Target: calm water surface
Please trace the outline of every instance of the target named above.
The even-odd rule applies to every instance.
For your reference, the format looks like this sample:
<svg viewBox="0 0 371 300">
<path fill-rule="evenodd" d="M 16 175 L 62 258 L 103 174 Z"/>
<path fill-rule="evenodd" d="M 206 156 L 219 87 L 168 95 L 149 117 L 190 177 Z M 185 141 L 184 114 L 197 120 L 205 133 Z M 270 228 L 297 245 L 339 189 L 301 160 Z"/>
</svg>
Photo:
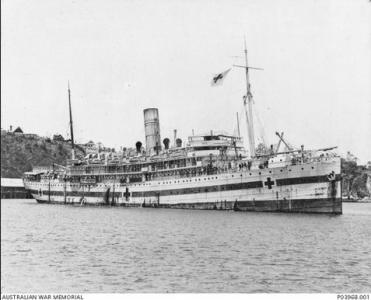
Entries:
<svg viewBox="0 0 371 300">
<path fill-rule="evenodd" d="M 284 214 L 276 213 L 238 213 L 234 212 L 132 208 L 81 207 L 36 204 L 33 200 L 1 200 L 1 289 L 2 293 L 19 292 L 107 292 L 115 293 L 138 292 L 352 292 L 371 291 L 371 203 L 344 203 L 342 216 Z"/>
</svg>

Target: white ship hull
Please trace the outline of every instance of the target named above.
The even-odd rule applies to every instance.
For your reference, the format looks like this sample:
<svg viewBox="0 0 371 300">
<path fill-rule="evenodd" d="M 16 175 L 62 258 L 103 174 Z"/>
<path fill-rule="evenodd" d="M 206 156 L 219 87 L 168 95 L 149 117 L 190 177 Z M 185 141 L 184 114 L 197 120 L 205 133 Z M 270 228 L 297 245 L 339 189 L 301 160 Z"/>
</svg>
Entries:
<svg viewBox="0 0 371 300">
<path fill-rule="evenodd" d="M 215 209 L 249 211 L 275 211 L 342 214 L 340 168 L 340 158 L 332 158 L 327 161 L 323 161 L 280 167 L 259 169 L 194 177 L 172 178 L 161 180 L 127 184 L 108 182 L 89 185 L 77 183 L 66 183 L 55 180 L 36 182 L 25 180 L 25 186 L 39 203 L 52 203 L 86 205 L 102 205 L 156 207 L 197 209 Z M 329 177 L 331 173 L 335 175 L 333 178 Z"/>
</svg>

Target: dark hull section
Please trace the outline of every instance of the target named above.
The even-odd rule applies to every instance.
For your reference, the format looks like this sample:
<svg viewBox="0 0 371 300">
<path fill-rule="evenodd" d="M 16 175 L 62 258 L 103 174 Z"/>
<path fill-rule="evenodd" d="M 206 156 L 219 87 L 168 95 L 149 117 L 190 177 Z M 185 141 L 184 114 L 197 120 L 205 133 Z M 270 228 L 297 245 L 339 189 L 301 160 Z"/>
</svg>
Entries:
<svg viewBox="0 0 371 300">
<path fill-rule="evenodd" d="M 51 201 L 46 200 L 34 199 L 40 204 L 53 204 L 60 205 L 79 206 L 99 206 L 99 207 L 103 206 L 107 206 L 116 207 L 114 206 L 120 207 L 118 206 L 125 207 L 143 207 L 143 205 L 142 204 L 134 203 L 104 203 L 102 202 L 97 204 L 93 204 L 84 202 L 83 203 L 73 202 L 67 202 L 55 201 L 51 200 Z"/>
<path fill-rule="evenodd" d="M 329 198 L 325 199 L 306 199 L 292 200 L 258 201 L 248 201 L 238 202 L 236 205 L 236 210 L 245 211 L 252 211 L 275 212 L 281 212 L 304 213 L 315 213 L 338 214 L 342 214 L 342 199 L 338 198 L 334 199 Z"/>
<path fill-rule="evenodd" d="M 240 211 L 263 212 L 275 212 L 298 213 L 311 213 L 334 214 L 342 214 L 342 198 L 326 198 L 324 199 L 306 199 L 284 200 L 254 201 L 222 201 L 218 202 L 190 203 L 164 204 L 146 204 L 144 201 L 142 204 L 134 203 L 122 203 L 110 206 L 133 207 L 164 208 L 183 209 L 215 210 L 229 210 Z M 58 201 L 51 201 L 37 200 L 38 203 L 55 204 L 66 204 Z M 81 206 L 90 205 L 88 204 L 79 204 L 75 203 L 70 205 Z M 96 206 L 105 205 L 103 204 L 93 205 Z"/>
<path fill-rule="evenodd" d="M 220 202 L 218 203 L 183 203 L 170 205 L 164 204 L 160 204 L 159 207 L 168 208 L 193 209 L 224 210 L 266 212 L 279 212 L 302 213 L 313 213 L 336 214 L 342 214 L 342 202 L 341 198 L 333 199 L 326 198 L 328 199 L 310 199 L 288 200 L 251 201 Z"/>
</svg>

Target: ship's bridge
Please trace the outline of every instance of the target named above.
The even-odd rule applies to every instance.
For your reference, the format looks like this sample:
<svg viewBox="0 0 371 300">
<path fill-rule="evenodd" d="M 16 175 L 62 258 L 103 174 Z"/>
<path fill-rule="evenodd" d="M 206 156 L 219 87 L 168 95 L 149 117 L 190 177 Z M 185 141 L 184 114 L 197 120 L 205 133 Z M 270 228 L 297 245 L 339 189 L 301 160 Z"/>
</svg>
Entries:
<svg viewBox="0 0 371 300">
<path fill-rule="evenodd" d="M 237 136 L 230 135 L 223 133 L 216 133 L 210 132 L 209 134 L 195 135 L 189 136 L 188 139 L 187 150 L 192 153 L 191 156 L 207 156 L 211 154 L 214 155 L 220 155 L 222 151 L 227 156 L 236 156 L 236 155 L 244 157 L 246 156 L 246 152 L 244 148 L 242 138 Z"/>
</svg>

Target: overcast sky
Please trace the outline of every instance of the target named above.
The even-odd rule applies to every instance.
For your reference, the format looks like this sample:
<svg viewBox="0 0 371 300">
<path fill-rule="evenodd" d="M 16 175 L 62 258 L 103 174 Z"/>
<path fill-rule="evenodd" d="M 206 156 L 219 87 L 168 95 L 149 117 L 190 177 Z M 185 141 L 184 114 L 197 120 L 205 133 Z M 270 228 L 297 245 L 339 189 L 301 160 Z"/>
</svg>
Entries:
<svg viewBox="0 0 371 300">
<path fill-rule="evenodd" d="M 78 142 L 101 141 L 107 146 L 133 146 L 138 139 L 144 142 L 143 108 L 158 107 L 160 114 L 161 136 L 172 138 L 175 127 L 183 139 L 194 131 L 224 130 L 232 133 L 236 128 L 236 112 L 242 113 L 242 97 L 246 91 L 243 69 L 232 69 L 221 87 L 210 87 L 212 75 L 226 70 L 233 64 L 242 64 L 243 46 L 243 36 L 246 36 L 250 66 L 262 67 L 265 71 L 251 71 L 251 81 L 256 110 L 256 136 L 264 132 L 267 143 L 277 143 L 274 131 L 283 131 L 291 144 L 308 148 L 338 146 L 341 154 L 349 150 L 364 162 L 371 159 L 371 2 L 367 0 L 302 1 L 290 0 L 195 1 L 165 0 L 156 1 L 92 0 L 57 1 L 43 0 L 2 0 L 1 128 L 20 125 L 25 132 L 49 135 L 68 132 L 68 114 L 67 81 L 71 83 L 75 137 Z M 243 118 L 240 123 L 242 132 L 246 137 L 246 124 Z"/>
</svg>

